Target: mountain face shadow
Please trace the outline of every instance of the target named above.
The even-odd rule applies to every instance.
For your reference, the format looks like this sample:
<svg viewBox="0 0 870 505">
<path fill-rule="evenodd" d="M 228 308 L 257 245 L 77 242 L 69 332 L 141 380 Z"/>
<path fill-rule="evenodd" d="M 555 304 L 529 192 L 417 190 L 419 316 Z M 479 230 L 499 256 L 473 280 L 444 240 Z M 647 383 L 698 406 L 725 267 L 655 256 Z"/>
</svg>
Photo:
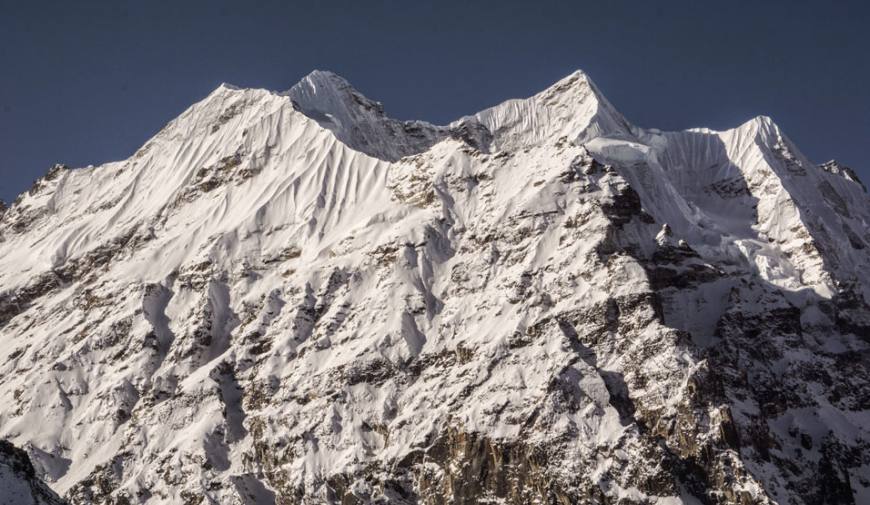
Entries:
<svg viewBox="0 0 870 505">
<path fill-rule="evenodd" d="M 636 201 L 629 188 L 611 210 L 617 243 L 622 246 L 606 253 L 630 255 L 645 268 L 662 324 L 686 335 L 684 348 L 705 366 L 695 377 L 694 401 L 708 411 L 727 408 L 723 430 L 731 434 L 716 442 L 719 450 L 736 450 L 749 471 L 764 485 L 770 497 L 777 499 L 785 489 L 796 489 L 809 503 L 856 504 L 849 472 L 862 464 L 861 452 L 870 448 L 870 438 L 860 436 L 860 426 L 845 427 L 824 421 L 833 416 L 848 420 L 848 411 L 870 409 L 870 396 L 861 392 L 870 389 L 870 328 L 847 317 L 850 310 L 870 310 L 860 293 L 846 283 L 830 300 L 809 287 L 793 291 L 769 282 L 755 261 L 740 254 L 735 240 L 757 241 L 759 249 L 766 244 L 752 226 L 759 222 L 758 201 L 739 167 L 728 161 L 727 149 L 717 135 L 702 132 L 684 132 L 687 143 L 708 153 L 704 159 L 680 159 L 680 153 L 665 153 L 661 160 L 668 183 L 681 192 L 704 196 L 686 201 L 693 217 L 673 227 L 673 242 L 647 251 L 632 245 L 632 236 L 643 235 L 641 221 L 648 212 L 657 224 L 672 219 L 681 202 L 650 199 L 668 192 L 669 188 L 648 184 L 656 169 L 648 166 L 643 174 L 638 167 L 616 168 L 640 194 Z M 698 497 L 702 499 L 716 461 L 713 453 L 687 457 L 670 447 Z M 621 373 L 602 374 L 621 418 L 634 420 L 642 430 L 645 424 Z M 712 247 L 711 233 L 721 233 L 720 247 Z M 747 227 L 731 221 L 735 215 L 750 220 Z M 708 299 L 700 306 L 685 305 L 685 300 Z M 718 221 L 726 223 L 722 229 L 710 228 Z M 625 221 L 627 213 L 637 218 L 630 224 Z M 767 472 L 772 466 L 777 472 L 771 477 Z M 812 392 L 818 386 L 822 395 Z M 795 456 L 803 463 L 793 464 Z"/>
</svg>

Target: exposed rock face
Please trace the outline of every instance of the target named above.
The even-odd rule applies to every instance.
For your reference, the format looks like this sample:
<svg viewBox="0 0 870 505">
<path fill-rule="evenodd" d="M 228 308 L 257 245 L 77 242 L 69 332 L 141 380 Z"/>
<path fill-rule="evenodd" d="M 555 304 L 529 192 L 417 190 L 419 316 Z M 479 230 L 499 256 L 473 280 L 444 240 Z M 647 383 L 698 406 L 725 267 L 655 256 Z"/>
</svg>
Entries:
<svg viewBox="0 0 870 505">
<path fill-rule="evenodd" d="M 513 100 L 445 126 L 397 121 L 334 74 L 315 72 L 285 94 L 221 87 L 168 125 L 127 161 L 86 169 L 55 168 L 0 216 L 0 397 L 0 435 L 28 448 L 35 472 L 75 504 L 318 503 L 858 504 L 870 500 L 870 277 L 870 200 L 851 170 L 811 164 L 768 118 L 756 118 L 730 131 L 662 132 L 632 127 L 579 71 L 530 99 Z"/>
<path fill-rule="evenodd" d="M 64 501 L 39 479 L 26 452 L 4 440 L 0 440 L 0 504 L 5 505 L 64 505 Z"/>
</svg>

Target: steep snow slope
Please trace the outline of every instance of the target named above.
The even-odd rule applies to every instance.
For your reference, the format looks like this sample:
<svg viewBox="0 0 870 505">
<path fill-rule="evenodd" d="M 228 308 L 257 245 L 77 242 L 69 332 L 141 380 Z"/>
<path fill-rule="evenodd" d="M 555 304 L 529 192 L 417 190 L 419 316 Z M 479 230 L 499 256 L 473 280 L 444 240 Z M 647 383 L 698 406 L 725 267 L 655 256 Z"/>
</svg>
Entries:
<svg viewBox="0 0 870 505">
<path fill-rule="evenodd" d="M 73 503 L 760 503 L 860 503 L 870 495 L 868 364 L 870 200 L 853 173 L 833 163 L 814 167 L 767 117 L 724 131 L 659 132 L 631 126 L 580 71 L 526 100 L 513 100 L 444 126 L 397 121 L 335 74 L 315 71 L 284 94 L 222 86 L 176 118 L 128 160 L 74 171 L 58 165 L 0 216 L 0 400 L 0 435 L 27 447 L 38 473 Z"/>
</svg>

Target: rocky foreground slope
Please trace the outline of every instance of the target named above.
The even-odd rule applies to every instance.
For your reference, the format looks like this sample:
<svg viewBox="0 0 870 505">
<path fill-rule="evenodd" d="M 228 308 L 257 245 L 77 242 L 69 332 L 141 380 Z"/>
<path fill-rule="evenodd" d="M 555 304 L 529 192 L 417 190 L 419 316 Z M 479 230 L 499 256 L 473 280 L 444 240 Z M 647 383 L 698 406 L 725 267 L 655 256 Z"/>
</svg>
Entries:
<svg viewBox="0 0 870 505">
<path fill-rule="evenodd" d="M 769 118 L 759 117 L 731 130 L 667 132 L 634 127 L 621 116 L 583 73 L 576 72 L 531 98 L 509 101 L 445 126 L 387 118 L 382 107 L 333 74 L 316 71 L 285 93 L 222 86 L 167 125 L 127 161 L 73 170 L 58 165 L 2 213 L 0 228 L 0 436 L 26 448 L 37 474 L 73 504 L 522 503 L 569 504 L 870 504 L 870 198 L 851 170 L 834 162 L 817 166 L 808 161 Z"/>
</svg>

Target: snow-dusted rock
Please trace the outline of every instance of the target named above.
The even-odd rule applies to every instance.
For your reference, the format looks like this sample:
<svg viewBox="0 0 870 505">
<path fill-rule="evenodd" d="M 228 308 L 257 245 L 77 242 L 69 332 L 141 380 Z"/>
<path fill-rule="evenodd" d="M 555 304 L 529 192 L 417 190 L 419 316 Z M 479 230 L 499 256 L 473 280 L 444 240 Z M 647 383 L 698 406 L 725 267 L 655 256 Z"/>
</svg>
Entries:
<svg viewBox="0 0 870 505">
<path fill-rule="evenodd" d="M 0 216 L 0 405 L 0 435 L 27 448 L 37 473 L 72 503 L 782 503 L 862 503 L 870 498 L 870 377 L 867 358 L 870 341 L 870 200 L 852 171 L 833 163 L 817 166 L 808 161 L 769 118 L 758 117 L 730 131 L 661 132 L 634 127 L 621 116 L 583 72 L 576 72 L 531 98 L 510 101 L 444 126 L 395 120 L 335 74 L 317 71 L 283 94 L 222 86 L 171 122 L 128 160 L 75 170 L 58 165 Z"/>
<path fill-rule="evenodd" d="M 0 440 L 0 504 L 5 505 L 64 505 L 63 500 L 39 479 L 26 452 L 4 440 Z"/>
</svg>

